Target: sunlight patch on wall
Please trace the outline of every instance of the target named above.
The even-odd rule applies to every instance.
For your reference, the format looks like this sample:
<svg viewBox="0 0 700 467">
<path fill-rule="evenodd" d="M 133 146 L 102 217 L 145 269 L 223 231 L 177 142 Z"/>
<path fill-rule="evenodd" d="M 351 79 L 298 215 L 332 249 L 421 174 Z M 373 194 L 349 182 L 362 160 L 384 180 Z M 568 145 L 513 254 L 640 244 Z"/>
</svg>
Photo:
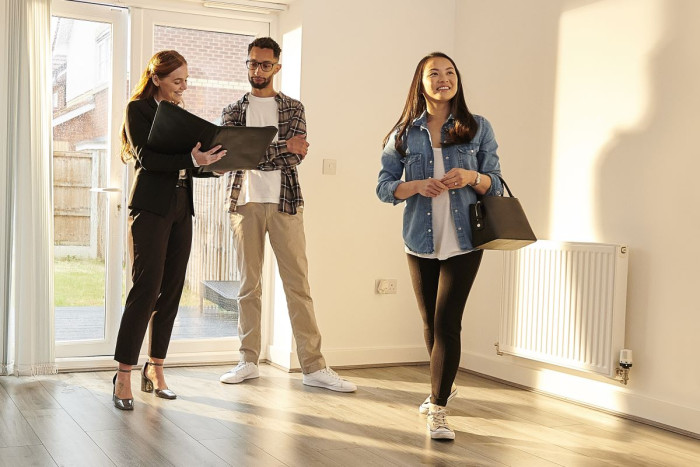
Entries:
<svg viewBox="0 0 700 467">
<path fill-rule="evenodd" d="M 296 99 L 300 99 L 301 75 L 302 28 L 298 28 L 284 34 L 283 36 L 281 61 L 283 65 L 281 71 L 282 76 L 281 91 L 285 94 Z"/>
<path fill-rule="evenodd" d="M 597 2 L 564 12 L 561 17 L 560 24 L 555 97 L 555 112 L 553 133 L 552 230 L 551 239 L 575 241 L 600 241 L 595 232 L 595 196 L 598 160 L 620 131 L 629 131 L 643 124 L 650 106 L 650 60 L 661 36 L 663 22 L 662 0 L 613 0 Z"/>
</svg>

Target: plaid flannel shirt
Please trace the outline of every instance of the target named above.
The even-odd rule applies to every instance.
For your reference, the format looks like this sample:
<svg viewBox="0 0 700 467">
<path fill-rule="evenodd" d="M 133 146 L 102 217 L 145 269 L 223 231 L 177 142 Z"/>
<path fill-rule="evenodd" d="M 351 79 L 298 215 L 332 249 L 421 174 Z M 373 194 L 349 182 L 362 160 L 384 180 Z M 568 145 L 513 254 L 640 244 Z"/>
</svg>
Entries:
<svg viewBox="0 0 700 467">
<path fill-rule="evenodd" d="M 269 146 L 264 161 L 256 169 L 263 171 L 281 170 L 281 185 L 278 212 L 283 212 L 289 214 L 296 214 L 298 208 L 303 207 L 304 203 L 298 178 L 297 166 L 304 158 L 300 155 L 287 152 L 286 140 L 296 135 L 306 135 L 306 127 L 304 107 L 302 103 L 279 92 L 275 97 L 278 107 L 278 139 Z M 226 107 L 222 114 L 222 124 L 229 126 L 246 126 L 246 113 L 249 103 L 248 92 L 240 100 Z M 236 212 L 244 171 L 240 170 L 235 172 L 235 176 L 227 175 L 227 190 L 230 194 L 230 200 L 229 213 Z"/>
</svg>

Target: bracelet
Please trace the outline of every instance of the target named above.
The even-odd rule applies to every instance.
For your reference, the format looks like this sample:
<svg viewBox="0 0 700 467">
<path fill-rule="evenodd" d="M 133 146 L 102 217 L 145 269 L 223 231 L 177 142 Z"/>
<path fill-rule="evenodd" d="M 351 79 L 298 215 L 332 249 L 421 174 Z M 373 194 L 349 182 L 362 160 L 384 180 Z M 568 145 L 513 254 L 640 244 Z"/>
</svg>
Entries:
<svg viewBox="0 0 700 467">
<path fill-rule="evenodd" d="M 479 172 L 475 172 L 477 173 L 476 178 L 474 183 L 469 185 L 470 186 L 474 187 L 480 184 L 481 180 L 481 175 Z"/>
</svg>

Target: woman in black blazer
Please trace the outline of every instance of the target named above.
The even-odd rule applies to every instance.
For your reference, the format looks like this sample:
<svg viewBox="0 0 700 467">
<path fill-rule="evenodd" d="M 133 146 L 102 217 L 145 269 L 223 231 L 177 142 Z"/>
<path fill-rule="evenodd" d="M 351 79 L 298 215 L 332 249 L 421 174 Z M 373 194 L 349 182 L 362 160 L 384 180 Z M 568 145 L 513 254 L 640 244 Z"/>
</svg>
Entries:
<svg viewBox="0 0 700 467">
<path fill-rule="evenodd" d="M 159 101 L 164 100 L 177 104 L 182 104 L 182 94 L 187 88 L 188 69 L 185 60 L 177 51 L 159 51 L 150 60 L 126 108 L 122 131 L 122 161 L 135 161 L 135 178 L 130 195 L 129 238 L 133 254 L 132 278 L 133 285 L 126 300 L 115 351 L 115 359 L 118 363 L 118 371 L 114 378 L 113 403 L 120 410 L 133 410 L 130 376 L 132 367 L 138 363 L 139 352 L 150 320 L 149 359 L 144 365 L 141 377 L 141 390 L 148 392 L 155 391 L 156 396 L 173 400 L 177 397 L 165 384 L 163 365 L 185 280 L 185 275 L 191 247 L 193 206 L 192 176 L 212 176 L 207 173 L 200 174 L 198 168 L 220 159 L 226 153 L 217 146 L 205 152 L 201 151 L 199 142 L 188 154 L 163 154 L 148 150 L 146 144 Z"/>
</svg>

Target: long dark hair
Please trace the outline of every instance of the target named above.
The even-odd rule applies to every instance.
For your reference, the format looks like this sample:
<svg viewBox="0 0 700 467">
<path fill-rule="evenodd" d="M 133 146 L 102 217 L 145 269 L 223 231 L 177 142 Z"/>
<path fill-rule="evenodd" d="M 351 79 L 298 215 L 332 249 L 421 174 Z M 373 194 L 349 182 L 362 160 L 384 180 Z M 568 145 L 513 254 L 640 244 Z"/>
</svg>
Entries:
<svg viewBox="0 0 700 467">
<path fill-rule="evenodd" d="M 441 143 L 448 145 L 469 142 L 475 135 L 478 128 L 477 122 L 468 109 L 464 96 L 461 74 L 453 60 L 445 54 L 440 52 L 434 52 L 421 59 L 416 68 L 402 114 L 393 128 L 384 138 L 383 145 L 387 144 L 392 133 L 396 130 L 395 146 L 401 155 L 405 157 L 405 139 L 409 128 L 413 121 L 421 115 L 426 109 L 426 104 L 422 82 L 422 78 L 425 66 L 428 60 L 439 57 L 449 60 L 454 68 L 458 79 L 458 87 L 457 92 L 450 102 L 450 112 L 456 122 L 448 133 L 447 140 Z"/>
<path fill-rule="evenodd" d="M 159 78 L 163 78 L 187 63 L 183 56 L 176 51 L 172 50 L 165 50 L 156 53 L 151 58 L 138 83 L 135 88 L 129 101 L 151 98 L 157 94 L 158 89 L 153 82 L 152 77 L 156 74 Z M 126 163 L 133 159 L 133 153 L 126 134 L 125 126 L 126 114 L 125 114 L 121 129 L 121 148 L 120 155 L 123 162 Z"/>
</svg>

